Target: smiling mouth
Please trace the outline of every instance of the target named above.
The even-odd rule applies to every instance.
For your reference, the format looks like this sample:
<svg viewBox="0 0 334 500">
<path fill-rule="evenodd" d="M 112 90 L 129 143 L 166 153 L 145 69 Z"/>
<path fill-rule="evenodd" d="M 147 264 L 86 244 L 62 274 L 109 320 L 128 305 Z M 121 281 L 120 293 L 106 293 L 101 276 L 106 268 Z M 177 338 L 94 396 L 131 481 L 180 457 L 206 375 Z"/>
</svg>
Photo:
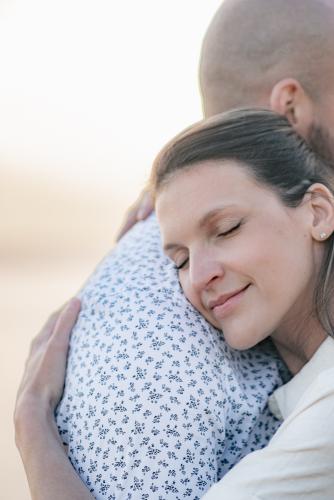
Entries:
<svg viewBox="0 0 334 500">
<path fill-rule="evenodd" d="M 237 304 L 242 297 L 245 291 L 249 288 L 250 284 L 249 284 L 244 287 L 240 289 L 230 293 L 221 295 L 218 299 L 214 301 L 210 301 L 208 305 L 209 309 L 214 313 L 219 313 L 219 317 L 224 313 L 232 306 Z"/>
</svg>

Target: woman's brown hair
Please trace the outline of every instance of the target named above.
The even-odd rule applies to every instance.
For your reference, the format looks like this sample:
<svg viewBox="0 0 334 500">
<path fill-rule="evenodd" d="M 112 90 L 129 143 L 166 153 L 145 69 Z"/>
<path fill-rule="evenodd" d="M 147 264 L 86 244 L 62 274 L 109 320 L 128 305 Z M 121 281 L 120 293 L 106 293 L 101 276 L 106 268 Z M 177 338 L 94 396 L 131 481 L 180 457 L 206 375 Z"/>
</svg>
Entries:
<svg viewBox="0 0 334 500">
<path fill-rule="evenodd" d="M 334 179 L 334 166 L 323 160 L 313 152 L 307 144 L 294 130 L 286 118 L 268 110 L 256 108 L 254 109 L 239 109 L 226 112 L 198 123 L 184 131 L 166 145 L 155 160 L 151 177 L 151 188 L 155 196 L 169 180 L 179 172 L 188 170 L 201 163 L 208 161 L 222 162 L 226 160 L 232 160 L 246 167 L 252 176 L 259 182 L 271 188 L 286 206 L 297 207 L 302 201 L 305 194 L 313 183 L 322 183 L 333 193 Z M 334 290 L 333 286 L 334 268 L 333 264 L 334 248 L 334 238 L 332 234 L 324 243 L 325 251 L 314 295 L 314 309 L 322 325 L 329 335 L 334 331 L 334 326 L 330 311 L 331 299 Z"/>
</svg>

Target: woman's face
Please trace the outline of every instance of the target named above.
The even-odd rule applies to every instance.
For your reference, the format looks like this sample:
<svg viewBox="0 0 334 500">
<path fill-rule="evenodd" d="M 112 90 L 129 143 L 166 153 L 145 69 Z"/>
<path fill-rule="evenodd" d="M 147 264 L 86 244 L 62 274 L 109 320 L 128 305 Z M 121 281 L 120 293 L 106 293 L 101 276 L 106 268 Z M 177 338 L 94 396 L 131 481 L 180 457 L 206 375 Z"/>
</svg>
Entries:
<svg viewBox="0 0 334 500">
<path fill-rule="evenodd" d="M 226 340 L 233 348 L 244 349 L 252 347 L 274 332 L 294 328 L 310 307 L 316 269 L 314 245 L 309 229 L 310 215 L 303 203 L 297 208 L 286 207 L 272 190 L 254 180 L 247 169 L 232 161 L 202 163 L 188 170 L 175 174 L 158 194 L 156 208 L 161 230 L 165 251 L 179 269 L 179 278 L 186 297 L 214 326 L 223 329 Z"/>
</svg>

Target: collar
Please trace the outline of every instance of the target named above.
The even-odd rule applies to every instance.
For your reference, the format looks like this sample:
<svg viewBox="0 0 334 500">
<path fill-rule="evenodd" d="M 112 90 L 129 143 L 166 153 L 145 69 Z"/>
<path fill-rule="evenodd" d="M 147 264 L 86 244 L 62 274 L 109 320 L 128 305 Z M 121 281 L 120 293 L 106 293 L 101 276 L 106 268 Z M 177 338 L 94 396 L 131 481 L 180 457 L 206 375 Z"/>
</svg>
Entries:
<svg viewBox="0 0 334 500">
<path fill-rule="evenodd" d="M 287 383 L 275 390 L 273 394 L 269 398 L 268 404 L 271 411 L 278 419 L 283 420 L 289 416 L 295 408 L 298 402 L 311 384 L 317 377 L 320 373 L 334 366 L 334 339 L 328 336 L 311 358 L 297 374 Z"/>
</svg>

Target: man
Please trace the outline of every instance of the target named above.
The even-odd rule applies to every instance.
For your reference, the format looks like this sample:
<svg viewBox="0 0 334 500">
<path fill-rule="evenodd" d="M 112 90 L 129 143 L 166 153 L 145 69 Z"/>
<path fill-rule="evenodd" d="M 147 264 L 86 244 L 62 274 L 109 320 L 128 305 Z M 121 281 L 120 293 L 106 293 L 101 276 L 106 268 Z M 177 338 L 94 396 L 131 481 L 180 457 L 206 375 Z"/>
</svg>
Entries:
<svg viewBox="0 0 334 500">
<path fill-rule="evenodd" d="M 264 345 L 253 351 L 240 353 L 229 350 L 220 333 L 205 322 L 183 298 L 174 269 L 162 255 L 156 220 L 152 217 L 134 228 L 104 261 L 82 291 L 83 308 L 73 335 L 64 396 L 58 410 L 58 422 L 64 441 L 68 443 L 70 458 L 81 477 L 97 498 L 134 498 L 138 499 L 199 498 L 249 451 L 265 446 L 281 422 L 271 414 L 266 402 L 269 394 L 288 377 L 270 345 Z M 236 106 L 259 105 L 269 107 L 287 116 L 297 130 L 326 156 L 332 155 L 330 130 L 334 120 L 331 112 L 334 88 L 331 62 L 334 50 L 334 6 L 328 0 L 226 0 L 212 22 L 203 45 L 200 69 L 200 77 L 205 117 Z"/>
</svg>

